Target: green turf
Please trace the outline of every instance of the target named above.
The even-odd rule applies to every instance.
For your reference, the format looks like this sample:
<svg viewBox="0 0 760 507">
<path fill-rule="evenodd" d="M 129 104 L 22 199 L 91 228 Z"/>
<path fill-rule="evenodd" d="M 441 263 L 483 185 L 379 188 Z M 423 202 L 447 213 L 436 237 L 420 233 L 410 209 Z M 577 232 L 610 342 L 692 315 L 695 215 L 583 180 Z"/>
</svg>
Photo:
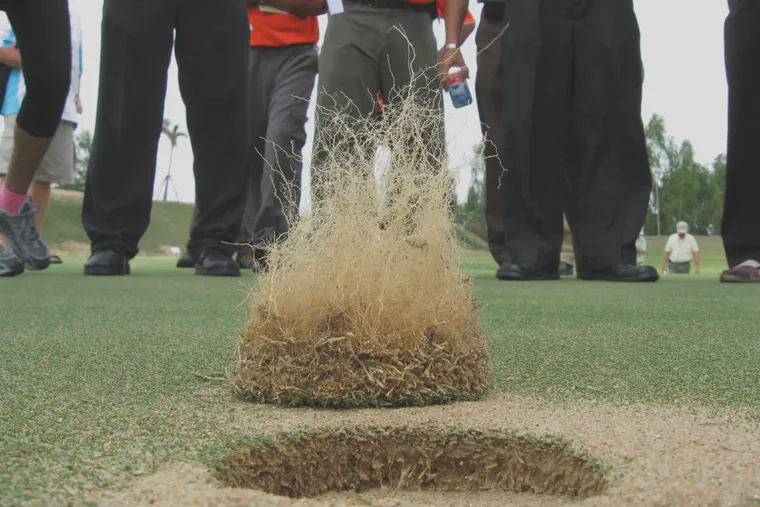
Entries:
<svg viewBox="0 0 760 507">
<path fill-rule="evenodd" d="M 66 264 L 13 279 L 0 279 L 0 464 L 0 503 L 14 504 L 35 499 L 43 503 L 81 498 L 85 490 L 111 487 L 174 460 L 197 459 L 208 464 L 223 456 L 228 446 L 246 437 L 244 427 L 238 433 L 227 429 L 238 413 L 219 397 L 202 395 L 219 384 L 203 381 L 194 374 L 217 376 L 231 363 L 235 339 L 246 318 L 243 289 L 254 280 L 199 278 L 173 267 L 173 259 L 141 258 L 134 262 L 131 278 L 89 279 L 80 275 L 82 259 L 66 258 Z M 581 399 L 626 403 L 635 402 L 736 407 L 753 411 L 760 405 L 760 347 L 756 316 L 760 287 L 719 285 L 720 257 L 707 259 L 710 268 L 700 277 L 668 277 L 657 284 L 637 285 L 580 282 L 573 279 L 551 282 L 505 284 L 493 279 L 495 267 L 486 252 L 464 253 L 463 265 L 475 276 L 476 297 L 487 304 L 481 321 L 494 361 L 494 386 L 503 391 L 571 401 Z"/>
<path fill-rule="evenodd" d="M 162 246 L 184 246 L 187 242 L 193 206 L 187 204 L 167 202 L 153 202 L 150 225 L 140 244 L 141 252 L 148 254 L 163 254 Z M 86 234 L 81 225 L 81 216 L 82 202 L 70 199 L 61 199 L 54 195 L 51 201 L 43 232 L 47 243 L 55 250 L 57 245 L 68 241 L 72 241 L 89 244 Z"/>
</svg>

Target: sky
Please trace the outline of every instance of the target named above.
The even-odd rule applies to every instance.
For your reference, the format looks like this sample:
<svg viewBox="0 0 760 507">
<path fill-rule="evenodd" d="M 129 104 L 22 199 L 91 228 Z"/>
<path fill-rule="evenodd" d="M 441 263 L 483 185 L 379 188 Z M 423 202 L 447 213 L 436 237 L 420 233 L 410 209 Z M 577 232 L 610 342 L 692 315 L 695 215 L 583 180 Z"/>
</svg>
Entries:
<svg viewBox="0 0 760 507">
<path fill-rule="evenodd" d="M 689 139 L 694 146 L 698 160 L 708 165 L 719 154 L 725 151 L 727 127 L 727 95 L 723 51 L 723 23 L 728 11 L 726 2 L 722 0 L 634 0 L 641 31 L 642 55 L 646 71 L 642 116 L 645 122 L 656 112 L 664 117 L 669 135 L 679 140 Z M 84 42 L 84 72 L 81 94 L 84 110 L 78 129 L 94 130 L 98 88 L 98 72 L 100 56 L 100 27 L 103 0 L 70 0 L 71 10 L 81 18 Z M 452 167 L 457 168 L 459 178 L 458 193 L 465 196 L 469 180 L 469 163 L 473 146 L 480 141 L 480 127 L 476 103 L 456 111 L 446 97 L 446 123 L 449 154 Z M 193 157 L 189 140 L 182 138 L 175 153 L 171 173 L 177 194 L 170 190 L 169 199 L 190 202 L 194 201 Z M 170 69 L 164 116 L 186 130 L 185 111 L 178 88 L 176 63 L 173 59 Z M 169 141 L 162 137 L 158 153 L 155 190 L 156 194 L 168 170 L 170 147 Z M 313 100 L 307 131 L 309 138 L 304 154 L 304 183 L 309 181 L 310 148 L 313 131 Z M 473 35 L 462 48 L 473 78 L 476 71 L 475 45 Z M 444 43 L 444 28 L 442 20 L 433 26 L 440 45 Z M 476 18 L 480 19 L 480 5 L 471 0 L 470 8 Z M 320 20 L 320 28 L 323 35 L 328 21 L 324 15 Z M 471 78 L 470 86 L 474 95 L 474 82 Z M 213 63 L 209 64 L 209 72 L 213 73 Z"/>
</svg>

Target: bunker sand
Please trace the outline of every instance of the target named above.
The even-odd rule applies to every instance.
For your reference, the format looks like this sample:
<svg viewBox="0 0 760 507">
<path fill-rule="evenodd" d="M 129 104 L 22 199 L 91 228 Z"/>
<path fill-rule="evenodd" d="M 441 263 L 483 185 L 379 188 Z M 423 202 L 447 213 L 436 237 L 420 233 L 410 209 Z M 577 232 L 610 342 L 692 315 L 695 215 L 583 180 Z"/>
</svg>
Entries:
<svg viewBox="0 0 760 507">
<path fill-rule="evenodd" d="M 466 492 L 407 491 L 390 488 L 358 492 L 330 493 L 315 499 L 289 499 L 251 490 L 227 488 L 201 465 L 178 464 L 132 485 L 120 493 L 106 493 L 96 499 L 100 504 L 185 505 L 378 505 L 467 505 L 478 506 L 515 505 L 684 505 L 753 505 L 760 501 L 760 421 L 749 416 L 746 411 L 633 405 L 625 407 L 585 403 L 559 404 L 508 395 L 491 395 L 482 401 L 422 408 L 354 410 L 284 409 L 271 406 L 254 405 L 234 399 L 225 389 L 213 389 L 201 395 L 206 400 L 216 399 L 232 408 L 235 417 L 225 416 L 231 432 L 243 428 L 252 435 L 276 435 L 282 432 L 310 429 L 337 430 L 356 427 L 410 427 L 507 432 L 534 438 L 560 438 L 609 467 L 606 477 L 610 485 L 602 495 L 581 500 L 545 495 L 518 494 L 498 491 Z"/>
</svg>

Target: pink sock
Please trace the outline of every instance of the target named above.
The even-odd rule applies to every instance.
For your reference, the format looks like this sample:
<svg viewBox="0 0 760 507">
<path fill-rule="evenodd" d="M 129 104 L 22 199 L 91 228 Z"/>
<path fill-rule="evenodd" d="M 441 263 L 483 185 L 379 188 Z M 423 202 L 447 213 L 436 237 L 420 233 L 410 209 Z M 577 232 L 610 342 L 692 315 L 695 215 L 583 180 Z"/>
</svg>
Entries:
<svg viewBox="0 0 760 507">
<path fill-rule="evenodd" d="M 4 185 L 0 190 L 0 209 L 6 210 L 12 214 L 18 214 L 19 211 L 26 198 L 26 194 L 18 194 L 8 190 Z"/>
</svg>

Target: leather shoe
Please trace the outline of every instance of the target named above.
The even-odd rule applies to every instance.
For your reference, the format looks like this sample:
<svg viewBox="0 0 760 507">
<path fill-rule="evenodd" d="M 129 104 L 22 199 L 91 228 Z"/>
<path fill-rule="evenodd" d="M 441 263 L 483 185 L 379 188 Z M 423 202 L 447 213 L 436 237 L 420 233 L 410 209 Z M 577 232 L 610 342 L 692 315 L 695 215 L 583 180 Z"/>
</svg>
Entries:
<svg viewBox="0 0 760 507">
<path fill-rule="evenodd" d="M 655 282 L 659 279 L 659 275 L 656 269 L 651 266 L 637 266 L 625 264 L 619 264 L 617 265 L 592 271 L 586 271 L 578 274 L 579 279 L 589 281 L 602 281 L 625 282 Z"/>
<path fill-rule="evenodd" d="M 178 260 L 176 268 L 194 268 L 197 263 L 196 259 L 188 253 L 184 253 Z"/>
<path fill-rule="evenodd" d="M 538 268 L 532 264 L 527 264 L 521 265 L 510 263 L 504 263 L 499 269 L 496 275 L 499 280 L 508 281 L 529 281 L 556 280 L 560 279 L 558 271 L 551 272 L 547 272 Z"/>
<path fill-rule="evenodd" d="M 240 268 L 237 262 L 224 250 L 212 248 L 204 251 L 199 262 L 196 266 L 196 275 L 205 276 L 216 276 L 237 277 L 241 276 Z"/>
<path fill-rule="evenodd" d="M 84 275 L 89 276 L 122 276 L 130 274 L 130 270 L 129 259 L 125 256 L 111 249 L 96 250 L 86 262 L 84 266 Z"/>
</svg>

